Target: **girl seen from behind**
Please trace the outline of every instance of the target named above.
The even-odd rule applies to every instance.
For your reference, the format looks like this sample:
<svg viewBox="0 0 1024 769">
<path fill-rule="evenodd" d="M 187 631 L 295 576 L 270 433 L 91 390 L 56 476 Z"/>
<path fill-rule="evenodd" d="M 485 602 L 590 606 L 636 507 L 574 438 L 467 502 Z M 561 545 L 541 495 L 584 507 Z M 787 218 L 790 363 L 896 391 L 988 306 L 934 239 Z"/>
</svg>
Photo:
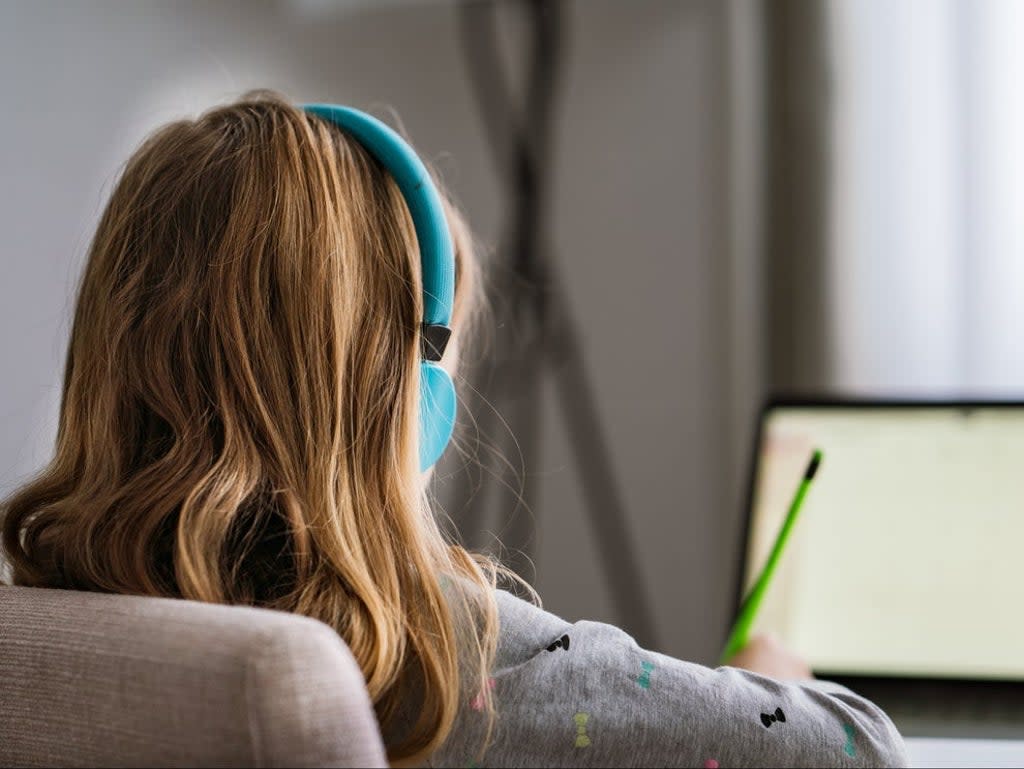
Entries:
<svg viewBox="0 0 1024 769">
<path fill-rule="evenodd" d="M 253 605 L 311 616 L 335 628 L 360 664 L 394 765 L 581 766 L 870 766 L 907 764 L 901 738 L 880 709 L 838 685 L 813 680 L 803 663 L 770 641 L 758 639 L 729 666 L 713 670 L 641 649 L 621 630 L 598 623 L 569 623 L 497 587 L 511 576 L 499 564 L 448 542 L 429 510 L 421 460 L 420 391 L 426 345 L 422 326 L 434 276 L 424 274 L 417 228 L 404 195 L 378 151 L 328 118 L 263 92 L 158 130 L 131 156 L 100 219 L 80 286 L 67 358 L 56 451 L 48 468 L 3 503 L 3 545 L 16 584 Z M 455 207 L 443 198 L 443 222 L 454 244 L 452 335 L 440 364 L 456 374 L 459 347 L 470 340 L 478 283 L 468 230 Z"/>
</svg>

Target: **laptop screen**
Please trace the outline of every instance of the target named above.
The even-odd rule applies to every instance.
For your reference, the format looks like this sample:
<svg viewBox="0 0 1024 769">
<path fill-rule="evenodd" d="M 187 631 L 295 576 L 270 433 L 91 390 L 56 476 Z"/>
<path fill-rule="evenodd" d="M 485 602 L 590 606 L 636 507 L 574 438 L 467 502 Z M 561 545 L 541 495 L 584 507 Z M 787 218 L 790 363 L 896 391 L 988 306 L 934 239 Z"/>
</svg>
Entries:
<svg viewBox="0 0 1024 769">
<path fill-rule="evenodd" d="M 743 573 L 744 594 L 758 576 L 815 446 L 825 455 L 753 628 L 774 632 L 808 660 L 814 670 L 839 675 L 1024 680 L 1024 406 L 815 405 L 769 407 L 762 418 Z"/>
</svg>

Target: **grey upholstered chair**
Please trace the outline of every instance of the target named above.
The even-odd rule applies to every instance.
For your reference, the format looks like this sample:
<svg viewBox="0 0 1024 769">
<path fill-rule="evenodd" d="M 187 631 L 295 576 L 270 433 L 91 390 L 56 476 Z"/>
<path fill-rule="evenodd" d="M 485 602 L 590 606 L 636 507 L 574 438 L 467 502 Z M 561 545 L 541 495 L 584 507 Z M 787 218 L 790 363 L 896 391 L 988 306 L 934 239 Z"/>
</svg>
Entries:
<svg viewBox="0 0 1024 769">
<path fill-rule="evenodd" d="M 387 766 L 381 738 L 361 673 L 347 647 L 328 626 L 306 618 L 258 609 L 209 605 L 186 601 L 0 586 L 0 766 Z"/>
</svg>

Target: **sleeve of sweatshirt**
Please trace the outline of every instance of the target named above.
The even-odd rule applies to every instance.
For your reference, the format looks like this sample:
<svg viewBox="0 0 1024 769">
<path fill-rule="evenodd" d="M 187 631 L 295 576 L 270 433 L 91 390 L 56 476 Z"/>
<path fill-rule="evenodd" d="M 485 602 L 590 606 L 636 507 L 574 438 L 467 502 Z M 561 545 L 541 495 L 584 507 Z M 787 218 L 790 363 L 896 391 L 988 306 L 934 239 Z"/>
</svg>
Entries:
<svg viewBox="0 0 1024 769">
<path fill-rule="evenodd" d="M 569 623 L 504 591 L 498 591 L 501 630 L 496 666 L 489 687 L 498 716 L 493 739 L 482 759 L 477 754 L 486 722 L 479 694 L 461 711 L 450 739 L 431 763 L 436 766 L 693 767 L 884 767 L 909 765 L 903 739 L 881 709 L 845 688 L 825 681 L 783 682 L 731 667 L 712 669 L 641 649 L 628 634 L 610 625 L 593 622 Z"/>
</svg>

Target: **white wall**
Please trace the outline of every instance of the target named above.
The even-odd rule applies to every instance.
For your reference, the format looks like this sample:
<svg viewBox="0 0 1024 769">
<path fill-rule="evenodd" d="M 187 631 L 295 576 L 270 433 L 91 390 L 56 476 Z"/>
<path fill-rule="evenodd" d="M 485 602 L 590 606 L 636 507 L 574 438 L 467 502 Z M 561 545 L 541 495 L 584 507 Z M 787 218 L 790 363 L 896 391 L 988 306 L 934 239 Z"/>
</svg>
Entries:
<svg viewBox="0 0 1024 769">
<path fill-rule="evenodd" d="M 558 144 L 553 240 L 569 283 L 573 311 L 587 333 L 587 354 L 629 507 L 634 541 L 643 555 L 644 576 L 658 612 L 662 650 L 710 661 L 722 636 L 734 564 L 735 436 L 746 431 L 732 419 L 729 340 L 745 333 L 732 326 L 726 239 L 726 14 L 719 2 L 580 0 L 570 5 L 571 51 Z M 0 67 L 7 75 L 5 120 L 0 125 L 0 313 L 0 415 L 0 491 L 6 491 L 45 460 L 52 444 L 69 310 L 85 247 L 117 166 L 151 126 L 259 85 L 281 89 L 295 98 L 342 101 L 370 108 L 393 107 L 420 148 L 438 166 L 486 243 L 496 240 L 500 198 L 458 51 L 454 10 L 442 2 L 335 8 L 318 2 L 21 2 L 0 5 Z M 570 446 L 557 418 L 549 418 L 544 436 L 539 520 L 538 585 L 549 609 L 570 617 L 615 620 L 571 466 Z"/>
</svg>

